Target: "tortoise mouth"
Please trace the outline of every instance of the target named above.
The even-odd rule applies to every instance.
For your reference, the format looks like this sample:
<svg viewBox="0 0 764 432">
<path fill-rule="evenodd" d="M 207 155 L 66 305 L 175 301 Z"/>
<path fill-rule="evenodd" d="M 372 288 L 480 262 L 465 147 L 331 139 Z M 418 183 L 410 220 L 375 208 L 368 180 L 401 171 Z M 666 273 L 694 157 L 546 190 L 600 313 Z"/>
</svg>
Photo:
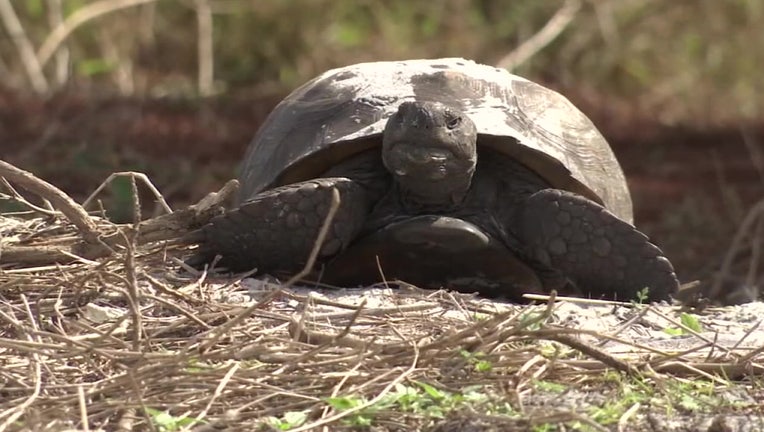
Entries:
<svg viewBox="0 0 764 432">
<path fill-rule="evenodd" d="M 450 206 L 460 202 L 466 194 L 470 186 L 475 167 L 473 161 L 460 159 L 449 149 L 438 146 L 425 146 L 406 140 L 397 142 L 388 149 L 383 158 L 386 167 L 390 171 L 405 197 L 406 205 L 417 207 L 423 205 Z"/>
<path fill-rule="evenodd" d="M 441 165 L 430 167 L 425 170 L 418 170 L 414 172 L 403 168 L 394 169 L 394 174 L 400 179 L 410 176 L 416 177 L 419 180 L 425 180 L 436 181 L 444 179 L 448 176 L 448 172 L 445 166 Z"/>
<path fill-rule="evenodd" d="M 393 150 L 394 156 L 394 161 L 389 168 L 398 178 L 409 177 L 413 177 L 419 180 L 440 180 L 454 173 L 454 166 L 455 157 L 452 152 L 446 149 L 435 147 L 425 147 L 406 142 L 401 142 L 394 146 Z"/>
</svg>

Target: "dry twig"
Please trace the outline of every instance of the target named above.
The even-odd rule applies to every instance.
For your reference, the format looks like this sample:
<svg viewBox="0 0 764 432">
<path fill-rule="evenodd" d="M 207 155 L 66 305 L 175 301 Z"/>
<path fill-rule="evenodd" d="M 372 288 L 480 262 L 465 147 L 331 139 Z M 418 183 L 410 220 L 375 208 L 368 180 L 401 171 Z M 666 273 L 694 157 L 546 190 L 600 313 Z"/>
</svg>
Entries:
<svg viewBox="0 0 764 432">
<path fill-rule="evenodd" d="M 197 20 L 197 34 L 198 78 L 198 85 L 199 93 L 203 96 L 209 96 L 213 93 L 214 87 L 214 72 L 213 27 L 212 12 L 209 0 L 195 0 L 195 5 Z"/>
<path fill-rule="evenodd" d="M 99 247 L 95 248 L 80 243 L 76 237 L 66 238 L 41 244 L 27 245 L 16 245 L 4 244 L 0 252 L 3 263 L 23 264 L 28 266 L 55 263 L 65 264 L 73 261 L 88 262 L 93 259 L 107 256 L 115 251 L 111 248 L 124 245 L 124 238 L 119 233 L 119 229 L 126 227 L 99 220 L 99 227 L 95 229 L 95 233 L 104 232 L 104 236 L 98 239 L 100 245 L 105 245 L 110 248 Z M 221 213 L 221 205 L 230 199 L 238 188 L 238 181 L 232 179 L 217 192 L 211 193 L 197 203 L 185 209 L 143 221 L 138 226 L 139 236 L 137 240 L 139 245 L 165 241 L 172 241 L 184 244 L 194 243 L 194 236 L 188 233 L 205 224 L 213 217 Z M 92 223 L 92 219 L 85 213 L 83 209 L 74 203 L 75 214 Z"/>
<path fill-rule="evenodd" d="M 20 169 L 0 159 L 0 177 L 4 177 L 8 180 L 18 184 L 28 190 L 48 200 L 62 212 L 79 230 L 84 239 L 87 243 L 94 244 L 98 244 L 100 234 L 95 224 L 83 208 L 62 191 L 51 184 L 38 178 L 31 173 Z"/>
<path fill-rule="evenodd" d="M 47 93 L 49 89 L 49 84 L 43 72 L 42 64 L 35 55 L 34 48 L 14 10 L 10 0 L 0 0 L 0 18 L 8 33 L 15 44 L 26 73 L 33 89 L 38 93 Z"/>
<path fill-rule="evenodd" d="M 566 0 L 564 4 L 544 26 L 544 27 L 514 50 L 500 59 L 497 63 L 497 67 L 506 69 L 510 72 L 526 61 L 553 41 L 558 35 L 562 33 L 573 20 L 581 7 L 581 0 Z"/>
<path fill-rule="evenodd" d="M 764 200 L 761 200 L 752 207 L 746 215 L 739 227 L 725 256 L 720 269 L 713 281 L 708 297 L 714 299 L 720 296 L 724 281 L 731 271 L 734 260 L 741 249 L 745 240 L 750 236 L 753 229 L 753 224 L 762 217 L 764 210 Z"/>
<path fill-rule="evenodd" d="M 37 60 L 43 68 L 58 49 L 61 44 L 66 40 L 71 33 L 84 24 L 98 17 L 126 8 L 154 2 L 159 0 L 100 0 L 86 5 L 79 9 L 68 17 L 65 21 L 55 28 L 47 37 L 37 52 Z"/>
</svg>

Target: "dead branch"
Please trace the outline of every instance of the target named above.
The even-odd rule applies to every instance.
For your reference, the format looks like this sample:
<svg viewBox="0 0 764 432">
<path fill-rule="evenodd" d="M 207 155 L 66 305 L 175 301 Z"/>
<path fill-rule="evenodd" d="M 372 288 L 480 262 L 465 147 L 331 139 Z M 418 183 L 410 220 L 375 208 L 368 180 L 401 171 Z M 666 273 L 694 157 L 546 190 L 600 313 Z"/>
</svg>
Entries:
<svg viewBox="0 0 764 432">
<path fill-rule="evenodd" d="M 714 279 L 714 282 L 708 294 L 709 298 L 714 299 L 719 298 L 725 278 L 729 275 L 735 258 L 742 248 L 742 243 L 752 235 L 753 225 L 761 216 L 764 211 L 764 199 L 754 205 L 747 214 L 739 227 L 725 256 L 719 271 Z"/>
<path fill-rule="evenodd" d="M 65 193 L 51 184 L 37 177 L 31 173 L 18 168 L 0 159 L 0 177 L 4 177 L 8 180 L 18 184 L 28 190 L 48 200 L 66 216 L 72 224 L 76 226 L 86 243 L 95 245 L 99 243 L 99 239 L 100 234 L 96 225 L 84 209 Z"/>
<path fill-rule="evenodd" d="M 9 35 L 15 44 L 21 61 L 30 82 L 34 90 L 39 94 L 47 93 L 49 89 L 49 84 L 43 72 L 43 65 L 35 55 L 34 48 L 14 10 L 10 0 L 0 0 L 0 17 Z"/>
<path fill-rule="evenodd" d="M 158 189 L 145 173 L 130 171 L 120 172 L 110 174 L 108 178 L 102 182 L 90 196 L 83 202 L 82 207 L 86 209 L 89 205 L 104 188 L 115 179 L 121 177 L 127 177 L 132 178 L 132 182 L 134 182 L 136 178 L 141 180 L 149 189 L 156 198 L 166 213 L 172 213 L 172 210 Z"/>
<path fill-rule="evenodd" d="M 197 20 L 198 80 L 199 93 L 203 96 L 208 96 L 213 93 L 214 73 L 213 29 L 212 13 L 209 0 L 196 0 L 195 5 Z"/>
<path fill-rule="evenodd" d="M 37 60 L 43 68 L 58 49 L 61 44 L 78 28 L 82 25 L 95 18 L 126 8 L 157 1 L 158 0 L 103 0 L 88 4 L 79 9 L 71 15 L 62 23 L 53 30 L 47 37 L 37 52 Z"/>
<path fill-rule="evenodd" d="M 217 192 L 211 193 L 197 203 L 184 209 L 143 221 L 138 224 L 138 230 L 140 234 L 137 239 L 137 244 L 142 245 L 154 242 L 174 240 L 181 244 L 192 243 L 192 240 L 184 241 L 184 235 L 193 230 L 207 223 L 210 219 L 223 211 L 222 204 L 231 198 L 238 187 L 238 181 L 232 179 Z M 70 241 L 57 244 L 52 244 L 29 246 L 3 245 L 0 256 L 3 262 L 30 265 L 43 265 L 55 263 L 67 263 L 86 259 L 90 260 L 106 256 L 111 253 L 109 249 L 88 247 L 88 245 L 78 241 Z M 111 247 L 119 245 L 124 246 L 124 239 L 119 234 L 119 228 L 128 228 L 132 226 L 125 225 L 109 224 L 115 233 L 101 238 L 103 243 Z"/>
<path fill-rule="evenodd" d="M 565 30 L 575 17 L 581 7 L 581 0 L 566 0 L 564 4 L 544 26 L 544 27 L 514 50 L 500 59 L 497 63 L 497 67 L 503 68 L 511 72 L 520 65 L 525 62 L 555 39 Z"/>
<path fill-rule="evenodd" d="M 70 51 L 65 45 L 56 51 L 55 58 L 55 71 L 54 76 L 56 86 L 63 86 L 69 79 L 69 69 Z M 55 28 L 63 23 L 63 13 L 62 0 L 48 0 L 47 4 L 48 20 L 51 28 Z"/>
<path fill-rule="evenodd" d="M 535 332 L 527 332 L 531 335 L 540 337 L 558 342 L 568 346 L 584 354 L 601 362 L 607 366 L 628 374 L 635 375 L 638 369 L 628 363 L 619 359 L 600 349 L 570 335 L 564 334 L 558 334 L 553 331 L 540 330 Z"/>
</svg>

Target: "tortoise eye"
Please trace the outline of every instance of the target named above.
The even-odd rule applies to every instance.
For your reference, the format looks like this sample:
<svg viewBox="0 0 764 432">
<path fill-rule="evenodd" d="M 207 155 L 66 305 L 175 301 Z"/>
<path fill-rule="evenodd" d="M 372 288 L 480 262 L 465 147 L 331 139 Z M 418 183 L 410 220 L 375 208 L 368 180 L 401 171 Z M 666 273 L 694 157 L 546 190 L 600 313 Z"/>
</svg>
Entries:
<svg viewBox="0 0 764 432">
<path fill-rule="evenodd" d="M 450 119 L 449 119 L 446 124 L 447 128 L 449 129 L 453 129 L 457 127 L 461 122 L 461 117 L 455 117 Z"/>
</svg>

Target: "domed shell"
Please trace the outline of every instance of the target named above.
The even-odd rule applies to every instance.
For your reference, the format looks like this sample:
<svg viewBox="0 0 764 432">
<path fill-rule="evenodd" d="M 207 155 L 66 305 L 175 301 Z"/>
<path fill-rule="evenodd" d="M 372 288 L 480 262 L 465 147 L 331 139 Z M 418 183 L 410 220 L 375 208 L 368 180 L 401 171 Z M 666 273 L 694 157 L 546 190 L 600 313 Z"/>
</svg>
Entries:
<svg viewBox="0 0 764 432">
<path fill-rule="evenodd" d="M 561 94 L 504 70 L 459 58 L 362 63 L 328 71 L 299 87 L 277 105 L 259 130 L 247 151 L 240 171 L 241 201 L 266 189 L 316 177 L 341 160 L 362 151 L 381 146 L 381 137 L 387 118 L 395 112 L 400 103 L 408 100 L 433 101 L 451 105 L 466 113 L 475 123 L 479 134 L 478 145 L 490 147 L 515 158 L 538 173 L 557 188 L 576 192 L 602 204 L 623 220 L 632 222 L 632 203 L 622 170 L 605 139 L 588 118 Z"/>
</svg>

